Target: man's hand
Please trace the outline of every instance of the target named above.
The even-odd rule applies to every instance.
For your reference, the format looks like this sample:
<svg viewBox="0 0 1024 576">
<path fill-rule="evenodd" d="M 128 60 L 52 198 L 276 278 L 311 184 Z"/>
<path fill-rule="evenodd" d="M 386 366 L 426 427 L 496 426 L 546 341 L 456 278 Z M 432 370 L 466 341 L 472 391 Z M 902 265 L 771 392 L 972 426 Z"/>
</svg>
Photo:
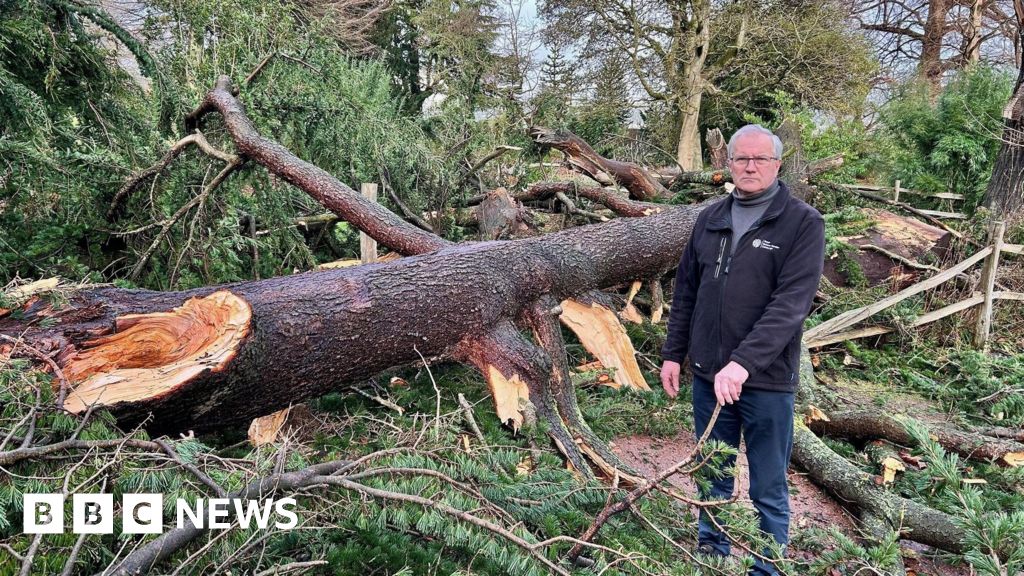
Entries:
<svg viewBox="0 0 1024 576">
<path fill-rule="evenodd" d="M 672 361 L 664 361 L 661 371 L 661 381 L 664 389 L 670 398 L 674 398 L 678 395 L 680 384 L 680 377 L 681 367 L 680 363 Z"/>
<path fill-rule="evenodd" d="M 714 388 L 716 396 L 720 405 L 732 404 L 734 402 L 739 401 L 743 385 L 749 376 L 748 371 L 735 361 L 731 361 L 721 370 L 715 375 Z M 663 367 L 662 374 L 663 383 L 665 370 Z"/>
</svg>

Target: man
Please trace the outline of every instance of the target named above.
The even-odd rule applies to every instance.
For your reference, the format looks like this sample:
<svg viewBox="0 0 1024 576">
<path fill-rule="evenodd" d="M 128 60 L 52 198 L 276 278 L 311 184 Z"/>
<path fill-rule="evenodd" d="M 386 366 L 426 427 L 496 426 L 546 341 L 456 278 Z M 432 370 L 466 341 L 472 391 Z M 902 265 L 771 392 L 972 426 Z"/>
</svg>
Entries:
<svg viewBox="0 0 1024 576">
<path fill-rule="evenodd" d="M 789 505 L 786 472 L 792 448 L 794 398 L 798 380 L 802 328 L 822 273 L 824 250 L 824 221 L 815 209 L 791 196 L 787 186 L 777 178 L 781 164 L 782 142 L 772 132 L 756 124 L 739 128 L 728 144 L 729 166 L 735 189 L 729 197 L 707 208 L 698 217 L 678 268 L 666 343 L 663 348 L 662 385 L 671 398 L 678 395 L 682 362 L 688 353 L 694 377 L 692 393 L 696 434 L 704 432 L 717 402 L 723 407 L 710 437 L 739 448 L 741 430 L 745 440 L 750 477 L 750 496 L 759 516 L 761 529 L 784 548 L 788 541 Z M 698 549 L 707 554 L 729 555 L 730 542 L 703 511 L 699 522 Z M 710 492 L 701 495 L 706 499 L 727 499 L 733 491 L 733 477 L 713 479 Z M 752 574 L 772 575 L 777 573 L 772 564 L 757 560 Z"/>
</svg>

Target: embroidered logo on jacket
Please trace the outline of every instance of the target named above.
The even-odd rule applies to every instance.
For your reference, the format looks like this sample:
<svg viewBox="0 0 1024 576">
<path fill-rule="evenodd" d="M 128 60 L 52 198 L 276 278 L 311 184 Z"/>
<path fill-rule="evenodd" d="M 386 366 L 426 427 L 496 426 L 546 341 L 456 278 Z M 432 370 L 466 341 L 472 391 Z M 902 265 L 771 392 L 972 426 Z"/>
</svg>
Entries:
<svg viewBox="0 0 1024 576">
<path fill-rule="evenodd" d="M 770 241 L 758 238 L 753 240 L 752 245 L 755 248 L 759 248 L 764 249 L 770 251 L 776 250 L 782 248 L 779 246 L 771 243 Z"/>
</svg>

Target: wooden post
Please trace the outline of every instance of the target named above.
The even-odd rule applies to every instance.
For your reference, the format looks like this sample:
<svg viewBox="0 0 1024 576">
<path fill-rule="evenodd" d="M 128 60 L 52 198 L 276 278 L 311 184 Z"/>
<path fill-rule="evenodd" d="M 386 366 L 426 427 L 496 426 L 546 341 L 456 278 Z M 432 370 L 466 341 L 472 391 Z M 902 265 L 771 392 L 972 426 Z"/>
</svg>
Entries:
<svg viewBox="0 0 1024 576">
<path fill-rule="evenodd" d="M 899 202 L 899 198 L 901 189 L 901 181 L 897 179 L 894 186 L 894 199 L 893 197 L 894 202 Z"/>
<path fill-rule="evenodd" d="M 377 261 L 377 242 L 365 233 L 361 232 L 360 233 L 361 263 L 365 264 Z M 378 187 L 376 183 L 363 183 L 361 186 L 361 192 L 364 197 L 374 202 L 377 202 L 377 197 Z"/>
<path fill-rule="evenodd" d="M 1002 248 L 1005 229 L 1005 223 L 1000 221 L 993 224 L 990 234 L 992 241 L 993 252 L 987 259 L 982 273 L 981 284 L 984 299 L 979 310 L 974 337 L 974 347 L 987 352 L 989 345 L 989 337 L 991 325 L 992 305 L 993 300 L 992 296 L 996 278 L 1000 253 Z"/>
</svg>

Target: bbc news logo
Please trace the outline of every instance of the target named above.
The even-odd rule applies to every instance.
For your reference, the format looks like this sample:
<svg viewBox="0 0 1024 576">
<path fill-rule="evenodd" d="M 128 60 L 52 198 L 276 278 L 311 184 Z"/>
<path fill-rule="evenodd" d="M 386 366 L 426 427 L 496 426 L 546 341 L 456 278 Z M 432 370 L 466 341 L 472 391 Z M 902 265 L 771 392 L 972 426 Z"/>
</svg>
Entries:
<svg viewBox="0 0 1024 576">
<path fill-rule="evenodd" d="M 232 527 L 231 511 L 241 528 L 248 529 L 254 526 L 260 529 L 267 529 L 274 519 L 273 526 L 278 529 L 293 529 L 299 522 L 294 509 L 297 503 L 294 498 L 251 500 L 232 498 L 196 499 L 195 504 L 180 498 L 175 503 L 176 526 L 180 528 L 192 526 L 209 529 L 227 529 Z M 113 494 L 90 494 L 74 494 L 72 498 L 72 532 L 76 534 L 114 534 L 115 508 Z M 126 494 L 122 498 L 121 528 L 123 534 L 160 534 L 164 531 L 163 494 Z M 59 534 L 65 532 L 65 497 L 60 494 L 23 494 L 23 532 L 27 534 Z"/>
</svg>

